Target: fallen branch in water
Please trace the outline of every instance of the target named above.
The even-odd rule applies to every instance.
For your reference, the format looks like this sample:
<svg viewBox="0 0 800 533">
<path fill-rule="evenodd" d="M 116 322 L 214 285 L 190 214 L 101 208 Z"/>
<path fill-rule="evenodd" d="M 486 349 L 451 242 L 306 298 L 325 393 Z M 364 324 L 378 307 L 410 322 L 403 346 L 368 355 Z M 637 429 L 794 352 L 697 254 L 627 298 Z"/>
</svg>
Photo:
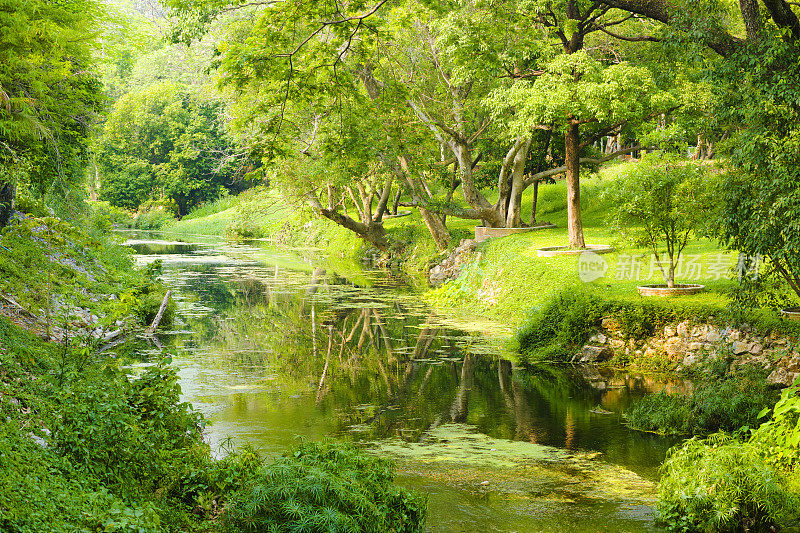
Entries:
<svg viewBox="0 0 800 533">
<path fill-rule="evenodd" d="M 171 290 L 168 290 L 165 295 L 163 299 L 158 312 L 156 316 L 151 324 L 145 332 L 145 336 L 152 336 L 154 332 L 158 327 L 162 319 L 167 307 L 169 299 L 171 295 Z"/>
</svg>

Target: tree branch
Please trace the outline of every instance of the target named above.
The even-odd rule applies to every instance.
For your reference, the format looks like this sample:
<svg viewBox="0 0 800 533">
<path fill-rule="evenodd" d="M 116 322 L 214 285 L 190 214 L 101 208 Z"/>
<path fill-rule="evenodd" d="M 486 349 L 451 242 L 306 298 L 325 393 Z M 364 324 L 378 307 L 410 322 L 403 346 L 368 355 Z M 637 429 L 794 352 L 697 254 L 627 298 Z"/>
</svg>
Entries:
<svg viewBox="0 0 800 533">
<path fill-rule="evenodd" d="M 593 27 L 603 32 L 616 39 L 629 42 L 642 42 L 646 41 L 655 42 L 662 42 L 663 39 L 652 36 L 640 36 L 630 37 L 619 34 L 611 31 L 602 26 L 596 25 Z"/>
<path fill-rule="evenodd" d="M 580 158 L 579 163 L 583 165 L 597 165 L 615 158 L 615 157 L 643 149 L 645 147 L 637 146 L 616 151 L 608 155 L 601 158 Z M 527 187 L 535 182 L 566 172 L 567 168 L 566 164 L 561 166 L 529 175 L 524 181 L 524 185 Z"/>
</svg>

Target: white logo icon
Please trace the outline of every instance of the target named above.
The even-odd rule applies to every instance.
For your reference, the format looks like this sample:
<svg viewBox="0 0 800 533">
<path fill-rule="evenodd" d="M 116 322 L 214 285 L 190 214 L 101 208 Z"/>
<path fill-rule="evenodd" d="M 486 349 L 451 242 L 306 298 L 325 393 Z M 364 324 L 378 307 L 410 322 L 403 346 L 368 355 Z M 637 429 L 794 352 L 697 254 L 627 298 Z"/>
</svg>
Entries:
<svg viewBox="0 0 800 533">
<path fill-rule="evenodd" d="M 586 283 L 594 281 L 605 276 L 608 269 L 608 264 L 604 258 L 598 254 L 590 251 L 585 251 L 580 254 L 578 261 L 578 273 L 581 280 Z"/>
</svg>

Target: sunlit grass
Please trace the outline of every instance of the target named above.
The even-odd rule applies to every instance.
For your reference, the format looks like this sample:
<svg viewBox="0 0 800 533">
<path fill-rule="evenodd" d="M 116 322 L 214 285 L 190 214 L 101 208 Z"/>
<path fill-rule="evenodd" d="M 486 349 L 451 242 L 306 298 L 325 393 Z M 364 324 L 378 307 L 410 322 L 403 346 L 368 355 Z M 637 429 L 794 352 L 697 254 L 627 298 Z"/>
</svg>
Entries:
<svg viewBox="0 0 800 533">
<path fill-rule="evenodd" d="M 585 289 L 587 285 L 579 277 L 578 257 L 538 257 L 537 250 L 546 247 L 568 245 L 566 202 L 566 183 L 561 181 L 540 187 L 536 220 L 554 223 L 558 227 L 508 236 L 501 239 L 491 239 L 479 246 L 480 260 L 465 267 L 460 278 L 428 294 L 429 299 L 438 306 L 469 308 L 513 326 L 519 325 L 531 310 L 539 307 L 565 288 Z M 591 288 L 613 300 L 644 301 L 635 289 L 640 284 L 665 283 L 657 265 L 651 263 L 652 254 L 646 249 L 638 248 L 608 225 L 606 219 L 611 206 L 601 193 L 632 162 L 609 165 L 599 173 L 583 178 L 581 191 L 582 217 L 586 244 L 610 244 L 615 250 L 602 256 L 608 266 L 605 276 L 591 283 Z M 683 259 L 676 276 L 676 283 L 700 283 L 706 286 L 705 292 L 696 295 L 680 297 L 680 304 L 700 305 L 722 311 L 728 304 L 727 291 L 732 287 L 736 257 L 708 239 L 697 239 L 689 243 L 683 253 Z M 524 220 L 529 219 L 533 188 L 528 189 L 523 199 Z"/>
</svg>

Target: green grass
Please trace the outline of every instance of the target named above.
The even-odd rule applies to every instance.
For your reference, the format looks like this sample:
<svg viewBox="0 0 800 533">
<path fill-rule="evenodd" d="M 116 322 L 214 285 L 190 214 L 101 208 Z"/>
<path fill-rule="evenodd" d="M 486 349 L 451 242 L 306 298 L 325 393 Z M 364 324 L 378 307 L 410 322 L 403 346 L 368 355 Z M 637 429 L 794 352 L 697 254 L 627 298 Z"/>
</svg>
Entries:
<svg viewBox="0 0 800 533">
<path fill-rule="evenodd" d="M 438 306 L 471 308 L 513 326 L 520 325 L 530 310 L 540 307 L 563 289 L 586 288 L 586 284 L 579 278 L 577 257 L 542 258 L 537 256 L 538 248 L 567 245 L 568 239 L 566 209 L 566 183 L 562 182 L 540 187 L 537 220 L 555 223 L 558 227 L 490 240 L 480 246 L 480 260 L 466 267 L 459 278 L 430 293 L 429 299 Z M 660 272 L 650 268 L 648 251 L 631 246 L 624 236 L 614 232 L 605 222 L 610 206 L 601 194 L 612 180 L 631 163 L 619 163 L 605 168 L 599 173 L 585 177 L 582 182 L 582 217 L 586 244 L 611 244 L 616 251 L 602 256 L 610 266 L 605 276 L 587 285 L 607 298 L 618 301 L 641 302 L 648 301 L 637 293 L 636 286 L 648 283 L 663 283 Z M 719 280 L 708 279 L 706 268 L 717 261 L 720 253 L 725 261 L 735 265 L 735 256 L 721 249 L 711 240 L 701 239 L 689 243 L 683 257 L 689 257 L 705 267 L 699 279 L 678 276 L 675 282 L 695 281 L 706 285 L 706 292 L 697 295 L 680 297 L 681 304 L 707 307 L 723 311 L 728 305 L 727 294 L 733 283 L 728 272 Z M 529 189 L 523 199 L 523 213 L 529 216 L 532 193 Z M 634 256 L 640 265 L 640 279 L 630 279 Z"/>
<path fill-rule="evenodd" d="M 211 203 L 201 205 L 180 220 L 166 226 L 162 229 L 167 233 L 178 236 L 203 235 L 212 235 L 223 236 L 235 239 L 244 238 L 261 238 L 269 236 L 291 213 L 290 208 L 280 200 L 275 192 L 258 187 L 246 191 L 236 196 L 225 196 Z"/>
</svg>

